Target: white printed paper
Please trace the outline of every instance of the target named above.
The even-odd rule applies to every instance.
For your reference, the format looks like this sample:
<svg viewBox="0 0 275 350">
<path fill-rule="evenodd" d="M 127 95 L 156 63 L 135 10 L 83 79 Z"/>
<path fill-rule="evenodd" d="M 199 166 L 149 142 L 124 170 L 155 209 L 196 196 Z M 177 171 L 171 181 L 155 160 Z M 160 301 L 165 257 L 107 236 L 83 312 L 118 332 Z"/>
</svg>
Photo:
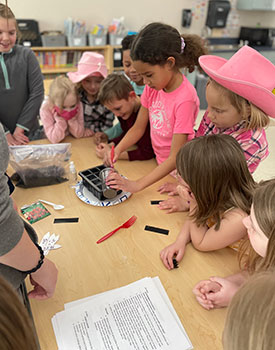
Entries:
<svg viewBox="0 0 275 350">
<path fill-rule="evenodd" d="M 74 302 L 65 305 L 65 311 L 60 312 L 55 315 L 52 320 L 53 327 L 55 332 L 59 350 L 135 350 L 145 350 L 149 349 L 164 350 L 171 350 L 178 349 L 180 343 L 180 349 L 192 349 L 192 345 L 176 314 L 174 309 L 159 279 L 145 278 L 123 287 Z"/>
</svg>

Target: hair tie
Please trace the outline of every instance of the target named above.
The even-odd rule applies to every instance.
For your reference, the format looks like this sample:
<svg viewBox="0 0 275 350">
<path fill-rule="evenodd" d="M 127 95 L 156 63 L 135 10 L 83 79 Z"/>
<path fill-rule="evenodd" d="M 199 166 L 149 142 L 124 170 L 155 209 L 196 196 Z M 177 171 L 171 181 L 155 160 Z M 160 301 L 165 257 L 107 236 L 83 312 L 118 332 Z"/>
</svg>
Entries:
<svg viewBox="0 0 275 350">
<path fill-rule="evenodd" d="M 183 37 L 181 37 L 181 55 L 184 51 L 184 49 L 186 45 Z"/>
</svg>

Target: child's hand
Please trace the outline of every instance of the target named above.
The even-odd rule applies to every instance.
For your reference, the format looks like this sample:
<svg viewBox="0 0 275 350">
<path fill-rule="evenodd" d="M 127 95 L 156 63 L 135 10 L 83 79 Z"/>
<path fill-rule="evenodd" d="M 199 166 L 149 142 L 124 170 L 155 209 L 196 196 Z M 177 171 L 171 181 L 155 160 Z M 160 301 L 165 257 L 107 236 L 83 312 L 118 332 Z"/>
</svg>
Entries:
<svg viewBox="0 0 275 350">
<path fill-rule="evenodd" d="M 213 303 L 214 308 L 220 308 L 228 306 L 231 300 L 240 287 L 240 286 L 229 280 L 225 278 L 217 277 L 211 277 L 209 281 L 220 284 L 221 287 L 219 291 L 213 293 L 213 292 L 206 293 L 207 299 Z"/>
<path fill-rule="evenodd" d="M 29 143 L 29 139 L 24 133 L 24 129 L 20 128 L 21 127 L 16 127 L 13 134 L 13 137 L 19 144 L 23 144 L 24 145 Z"/>
<path fill-rule="evenodd" d="M 193 200 L 192 194 L 189 189 L 181 185 L 179 185 L 178 184 L 177 189 L 179 196 L 187 202 L 189 202 Z"/>
<path fill-rule="evenodd" d="M 103 159 L 105 155 L 110 149 L 111 148 L 107 145 L 109 144 L 101 143 L 100 144 L 96 146 L 96 153 L 97 157 Z"/>
<path fill-rule="evenodd" d="M 158 208 L 161 210 L 167 210 L 166 214 L 167 213 L 170 213 L 182 211 L 188 211 L 190 207 L 190 204 L 185 200 L 179 196 L 174 196 L 172 197 L 159 203 Z"/>
<path fill-rule="evenodd" d="M 33 298 L 39 300 L 44 300 L 49 298 L 53 296 L 56 287 L 58 271 L 54 263 L 50 259 L 45 258 L 43 264 L 40 269 L 30 275 L 30 283 L 34 286 L 33 290 L 29 291 L 28 294 L 29 298 Z"/>
<path fill-rule="evenodd" d="M 96 132 L 95 135 L 94 141 L 96 145 L 99 145 L 101 143 L 108 143 L 108 136 L 103 132 Z"/>
<path fill-rule="evenodd" d="M 158 190 L 161 193 L 159 194 L 167 193 L 168 191 L 168 195 L 173 196 L 178 195 L 177 186 L 179 184 L 175 183 L 166 183 L 162 185 L 161 185 Z"/>
<path fill-rule="evenodd" d="M 111 157 L 111 148 L 109 148 L 109 151 L 105 153 L 105 155 L 103 159 L 104 164 L 108 166 L 111 166 L 112 165 L 118 160 L 119 156 L 120 153 L 117 153 L 116 148 L 114 148 L 114 153 L 113 162 L 112 164 Z"/>
<path fill-rule="evenodd" d="M 129 192 L 134 193 L 139 191 L 141 189 L 136 181 L 131 181 L 127 179 L 124 178 L 116 172 L 112 172 L 108 177 L 106 181 L 106 184 L 112 188 L 118 190 L 120 189 L 126 192 Z"/>
<path fill-rule="evenodd" d="M 185 250 L 185 246 L 183 246 L 177 239 L 174 243 L 164 248 L 160 253 L 160 257 L 163 263 L 168 270 L 170 270 L 174 268 L 173 260 L 174 258 L 176 259 L 178 263 L 182 260 Z"/>
<path fill-rule="evenodd" d="M 218 283 L 213 281 L 209 280 L 203 280 L 196 284 L 196 285 L 193 289 L 193 293 L 194 293 L 199 304 L 206 309 L 209 310 L 214 308 L 214 305 L 212 301 L 207 299 L 208 294 L 213 293 L 219 292 L 222 286 Z"/>
<path fill-rule="evenodd" d="M 6 139 L 9 146 L 16 145 L 20 145 L 20 142 L 16 141 L 16 140 L 12 135 L 11 133 L 7 133 L 6 135 Z"/>
<path fill-rule="evenodd" d="M 86 128 L 85 127 L 83 137 L 90 137 L 94 135 L 94 131 L 90 129 Z"/>
</svg>

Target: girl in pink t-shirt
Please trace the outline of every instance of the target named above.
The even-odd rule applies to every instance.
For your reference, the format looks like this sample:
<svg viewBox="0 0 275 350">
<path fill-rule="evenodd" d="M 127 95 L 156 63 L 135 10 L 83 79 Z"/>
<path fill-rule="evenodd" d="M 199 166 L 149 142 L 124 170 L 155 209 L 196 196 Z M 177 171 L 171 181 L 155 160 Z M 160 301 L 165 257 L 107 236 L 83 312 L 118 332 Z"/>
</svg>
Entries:
<svg viewBox="0 0 275 350">
<path fill-rule="evenodd" d="M 161 23 L 151 23 L 141 30 L 135 39 L 131 47 L 131 56 L 135 70 L 142 76 L 146 85 L 141 98 L 141 107 L 135 124 L 115 148 L 114 163 L 118 158 L 120 153 L 136 143 L 143 135 L 149 121 L 151 130 L 150 135 L 158 166 L 150 173 L 140 179 L 133 181 L 123 178 L 115 172 L 108 177 L 108 184 L 113 188 L 131 192 L 137 192 L 161 179 L 175 169 L 176 155 L 181 146 L 194 136 L 193 128 L 199 109 L 199 102 L 196 91 L 192 85 L 181 72 L 180 68 L 188 68 L 191 73 L 198 64 L 198 58 L 206 52 L 201 38 L 195 35 L 187 35 L 183 38 L 175 28 Z M 108 154 L 108 159 L 104 159 L 106 163 L 112 163 Z"/>
</svg>

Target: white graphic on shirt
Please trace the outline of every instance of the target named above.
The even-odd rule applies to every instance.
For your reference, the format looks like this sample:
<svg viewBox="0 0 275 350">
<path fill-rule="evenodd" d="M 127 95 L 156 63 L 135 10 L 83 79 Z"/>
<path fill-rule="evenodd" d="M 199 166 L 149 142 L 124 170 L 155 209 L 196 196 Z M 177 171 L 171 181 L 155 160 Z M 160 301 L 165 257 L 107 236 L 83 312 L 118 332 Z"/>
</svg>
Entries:
<svg viewBox="0 0 275 350">
<path fill-rule="evenodd" d="M 171 132 L 171 124 L 169 119 L 167 116 L 163 103 L 160 101 L 154 101 L 151 107 L 149 107 L 149 112 L 151 121 L 151 125 L 152 131 L 159 135 L 166 136 L 168 136 Z"/>
</svg>

